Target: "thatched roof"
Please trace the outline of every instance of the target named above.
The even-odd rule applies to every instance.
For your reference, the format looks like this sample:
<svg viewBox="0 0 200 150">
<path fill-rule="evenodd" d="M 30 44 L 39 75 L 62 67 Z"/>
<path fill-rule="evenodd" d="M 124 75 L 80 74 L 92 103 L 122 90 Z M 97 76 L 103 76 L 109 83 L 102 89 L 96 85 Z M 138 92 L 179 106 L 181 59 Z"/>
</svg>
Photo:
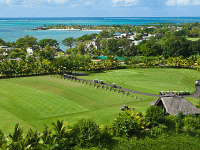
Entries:
<svg viewBox="0 0 200 150">
<path fill-rule="evenodd" d="M 174 94 L 169 93 L 171 94 L 167 94 L 162 96 L 157 100 L 154 101 L 149 104 L 152 105 L 158 106 L 160 101 L 163 103 L 165 110 L 166 108 L 166 113 L 176 115 L 178 115 L 178 112 L 181 111 L 183 112 L 183 115 L 190 114 L 200 114 L 200 109 L 199 109 L 191 103 L 182 97 L 180 96 L 178 96 Z"/>
</svg>

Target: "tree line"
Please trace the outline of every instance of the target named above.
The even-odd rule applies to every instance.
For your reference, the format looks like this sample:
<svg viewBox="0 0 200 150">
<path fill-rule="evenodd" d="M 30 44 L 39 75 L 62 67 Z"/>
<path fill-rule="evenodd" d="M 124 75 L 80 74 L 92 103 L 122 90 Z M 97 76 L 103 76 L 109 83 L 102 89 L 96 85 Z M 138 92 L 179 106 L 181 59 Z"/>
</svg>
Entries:
<svg viewBox="0 0 200 150">
<path fill-rule="evenodd" d="M 91 61 L 91 57 L 87 55 L 86 56 L 80 55 L 69 55 L 71 56 L 67 56 L 56 58 L 52 60 L 45 59 L 41 57 L 39 59 L 32 56 L 27 57 L 20 60 L 4 59 L 0 64 L 0 71 L 1 77 L 6 77 L 25 76 L 29 75 L 50 74 L 62 74 L 68 72 L 72 74 L 73 71 L 84 71 L 99 71 L 105 69 L 112 69 L 116 68 L 120 66 L 116 59 L 110 56 L 107 60 L 96 63 Z"/>
</svg>

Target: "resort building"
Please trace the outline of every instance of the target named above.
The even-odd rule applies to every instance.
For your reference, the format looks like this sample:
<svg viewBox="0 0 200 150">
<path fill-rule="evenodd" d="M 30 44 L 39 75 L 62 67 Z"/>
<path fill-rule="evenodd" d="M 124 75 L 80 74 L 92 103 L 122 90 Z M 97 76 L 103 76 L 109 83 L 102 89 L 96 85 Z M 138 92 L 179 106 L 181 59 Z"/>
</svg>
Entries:
<svg viewBox="0 0 200 150">
<path fill-rule="evenodd" d="M 181 112 L 182 110 L 183 115 L 191 114 L 198 115 L 200 114 L 200 109 L 199 109 L 191 103 L 185 99 L 184 100 L 183 96 L 179 96 L 175 94 L 169 93 L 165 95 L 163 95 L 158 99 L 150 103 L 150 105 L 158 106 L 162 108 L 166 114 L 173 115 L 177 116 L 180 110 Z"/>
</svg>

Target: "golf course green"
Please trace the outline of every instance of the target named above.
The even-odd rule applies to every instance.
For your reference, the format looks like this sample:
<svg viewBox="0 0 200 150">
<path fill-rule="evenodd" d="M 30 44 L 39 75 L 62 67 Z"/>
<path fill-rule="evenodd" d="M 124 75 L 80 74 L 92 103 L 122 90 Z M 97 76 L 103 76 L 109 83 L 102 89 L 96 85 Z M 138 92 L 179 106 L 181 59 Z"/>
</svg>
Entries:
<svg viewBox="0 0 200 150">
<path fill-rule="evenodd" d="M 190 93 L 194 93 L 196 89 L 195 86 L 195 81 L 200 79 L 200 72 L 194 70 L 186 69 L 176 69 L 154 68 L 148 68 L 144 69 L 140 68 L 141 69 L 132 69 L 114 70 L 110 70 L 103 73 L 97 73 L 89 74 L 88 76 L 84 76 L 81 78 L 91 80 L 95 79 L 102 80 L 105 82 L 116 83 L 116 85 L 129 89 L 136 91 L 153 94 L 159 94 L 159 91 L 189 91 Z"/>
<path fill-rule="evenodd" d="M 65 119 L 69 125 L 80 119 L 84 117 L 89 118 L 93 118 L 100 124 L 107 124 L 112 123 L 113 119 L 121 112 L 120 107 L 127 105 L 132 108 L 134 107 L 136 111 L 145 111 L 145 109 L 149 107 L 150 102 L 156 99 L 156 97 L 149 97 L 137 94 L 133 94 L 133 97 L 120 93 L 99 88 L 97 91 L 93 85 L 91 85 L 77 82 L 65 79 L 65 80 L 60 78 L 47 76 L 39 76 L 35 77 L 28 77 L 5 79 L 0 79 L 0 116 L 1 120 L 0 123 L 0 127 L 4 132 L 5 134 L 12 132 L 16 123 L 18 123 L 23 127 L 25 131 L 30 128 L 35 129 L 40 131 L 44 129 L 44 124 L 50 126 L 50 122 L 54 122 L 58 119 L 61 120 Z M 137 95 L 138 99 L 135 98 Z"/>
<path fill-rule="evenodd" d="M 72 124 L 83 117 L 95 119 L 98 124 L 111 124 L 114 118 L 121 112 L 120 107 L 127 105 L 131 108 L 135 108 L 134 112 L 143 112 L 149 107 L 149 103 L 157 99 L 157 97 L 153 97 L 131 93 L 128 95 L 112 91 L 100 87 L 96 90 L 92 83 L 91 85 L 79 82 L 80 83 L 55 76 L 45 75 L 47 76 L 22 77 L 18 78 L 2 79 L 0 81 L 0 119 L 1 117 L 0 127 L 4 132 L 6 134 L 12 132 L 16 123 L 18 123 L 23 127 L 25 131 L 31 128 L 40 131 L 44 129 L 44 124 L 50 126 L 50 122 L 54 122 L 58 119 L 61 120 L 65 119 L 70 124 Z M 109 81 L 115 83 L 119 86 L 138 91 L 148 93 L 158 94 L 159 91 L 174 90 L 178 91 L 183 90 L 187 90 L 191 92 L 195 91 L 194 83 L 200 77 L 200 73 L 194 70 L 180 69 L 126 69 L 122 70 L 107 71 L 104 73 L 96 73 L 85 76 L 80 76 L 77 78 L 92 79 L 101 79 L 105 81 Z M 198 100 L 194 98 L 188 98 L 188 100 L 195 104 Z"/>
</svg>

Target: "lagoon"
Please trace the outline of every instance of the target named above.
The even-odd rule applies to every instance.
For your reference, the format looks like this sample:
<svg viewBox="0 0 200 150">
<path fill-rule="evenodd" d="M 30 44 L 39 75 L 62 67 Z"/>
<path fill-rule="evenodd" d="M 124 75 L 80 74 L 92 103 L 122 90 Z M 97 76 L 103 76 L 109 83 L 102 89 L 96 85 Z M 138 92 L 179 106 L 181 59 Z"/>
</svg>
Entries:
<svg viewBox="0 0 200 150">
<path fill-rule="evenodd" d="M 67 47 L 66 47 L 61 44 L 63 39 L 67 38 L 68 37 L 72 37 L 76 38 L 81 36 L 85 34 L 99 33 L 101 31 L 92 31 L 88 30 L 80 31 L 75 31 L 53 30 L 40 30 L 36 31 L 30 30 L 44 25 L 61 24 L 72 25 L 70 24 L 85 25 L 111 25 L 115 24 L 122 25 L 128 24 L 139 25 L 155 23 L 161 22 L 160 23 L 185 23 L 200 22 L 200 17 L 72 17 L 67 17 L 65 18 L 0 18 L 0 38 L 1 38 L 7 42 L 14 42 L 18 39 L 27 35 L 35 37 L 39 40 L 46 38 L 51 38 L 57 40 L 62 50 L 66 50 Z"/>
</svg>

